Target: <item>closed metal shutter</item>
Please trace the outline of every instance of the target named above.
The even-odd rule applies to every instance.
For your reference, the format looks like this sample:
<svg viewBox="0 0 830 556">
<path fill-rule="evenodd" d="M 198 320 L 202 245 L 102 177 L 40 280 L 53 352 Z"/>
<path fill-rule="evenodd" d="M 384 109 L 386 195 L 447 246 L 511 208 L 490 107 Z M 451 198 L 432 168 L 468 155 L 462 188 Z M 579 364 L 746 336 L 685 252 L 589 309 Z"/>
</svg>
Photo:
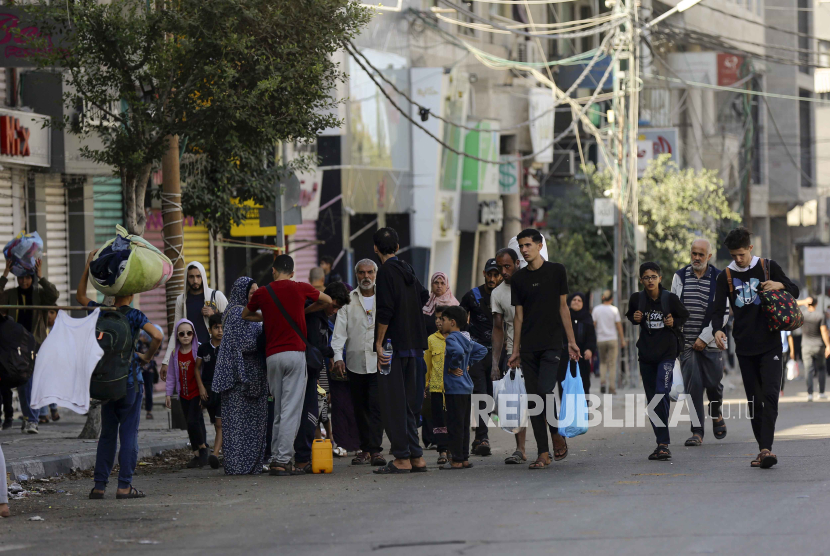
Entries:
<svg viewBox="0 0 830 556">
<path fill-rule="evenodd" d="M 162 348 L 161 353 L 165 353 L 168 333 L 166 325 L 167 321 L 166 302 L 166 287 L 161 287 L 150 291 L 139 294 L 138 298 L 139 307 L 145 314 L 152 323 L 160 325 L 164 331 L 165 337 Z M 154 246 L 163 252 L 164 248 L 162 237 L 162 228 L 163 226 L 162 217 L 159 209 L 147 209 L 147 223 L 143 237 Z"/>
<path fill-rule="evenodd" d="M 8 242 L 24 229 L 24 215 L 25 199 L 24 190 L 18 185 L 12 183 L 12 171 L 9 167 L 0 171 L 0 262 L 5 268 L 5 260 L 2 254 L 2 250 Z"/>
<path fill-rule="evenodd" d="M 67 216 L 66 190 L 59 174 L 51 174 L 46 176 L 45 190 L 46 204 L 46 233 L 44 238 L 44 257 L 48 264 L 48 274 L 47 279 L 55 285 L 59 293 L 59 303 L 69 303 L 69 272 Z"/>
<path fill-rule="evenodd" d="M 287 250 L 294 261 L 295 275 L 294 280 L 300 282 L 309 282 L 309 273 L 312 268 L 318 266 L 318 249 L 316 244 L 311 242 L 316 241 L 316 221 L 308 221 L 296 226 L 296 233 L 288 237 L 287 246 Z"/>
<path fill-rule="evenodd" d="M 110 177 L 93 177 L 94 215 L 95 245 L 99 247 L 114 237 L 116 225 L 123 225 L 122 188 L 120 178 Z"/>
</svg>

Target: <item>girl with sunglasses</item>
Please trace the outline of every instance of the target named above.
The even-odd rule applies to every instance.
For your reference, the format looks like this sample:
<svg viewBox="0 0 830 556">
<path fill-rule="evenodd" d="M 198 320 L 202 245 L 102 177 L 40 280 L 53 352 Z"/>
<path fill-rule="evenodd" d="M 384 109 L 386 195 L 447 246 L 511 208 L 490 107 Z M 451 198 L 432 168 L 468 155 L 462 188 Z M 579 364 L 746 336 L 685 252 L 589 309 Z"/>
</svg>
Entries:
<svg viewBox="0 0 830 556">
<path fill-rule="evenodd" d="M 191 447 L 194 452 L 194 458 L 187 464 L 187 468 L 200 468 L 208 464 L 208 451 L 206 443 L 204 417 L 201 403 L 202 399 L 207 399 L 207 391 L 196 368 L 195 355 L 198 351 L 199 343 L 195 335 L 193 323 L 186 319 L 182 319 L 176 325 L 174 332 L 174 349 L 171 357 L 166 380 L 166 407 L 170 409 L 173 395 L 178 393 L 180 403 L 187 422 L 187 426 Z"/>
</svg>

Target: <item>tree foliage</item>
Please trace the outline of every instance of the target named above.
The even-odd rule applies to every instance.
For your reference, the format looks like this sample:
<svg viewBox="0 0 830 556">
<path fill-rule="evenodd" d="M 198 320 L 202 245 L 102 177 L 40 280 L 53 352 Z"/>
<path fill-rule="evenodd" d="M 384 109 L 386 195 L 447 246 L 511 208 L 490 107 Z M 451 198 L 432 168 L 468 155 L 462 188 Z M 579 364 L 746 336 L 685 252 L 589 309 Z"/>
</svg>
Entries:
<svg viewBox="0 0 830 556">
<path fill-rule="evenodd" d="M 675 163 L 670 161 L 670 155 L 664 155 L 651 162 L 639 184 L 639 221 L 647 230 L 647 249 L 645 259 L 657 262 L 664 270 L 664 281 L 670 281 L 673 272 L 689 264 L 689 254 L 691 243 L 697 238 L 706 238 L 715 246 L 726 221 L 740 221 L 740 216 L 731 209 L 721 181 L 714 170 L 704 169 L 698 172 L 693 169 L 679 169 Z"/>
<path fill-rule="evenodd" d="M 169 136 L 178 135 L 203 152 L 213 154 L 212 167 L 217 170 L 213 183 L 198 192 L 199 197 L 222 205 L 241 188 L 243 193 L 265 203 L 270 174 L 255 171 L 257 158 L 267 146 L 283 140 L 312 140 L 321 130 L 341 123 L 331 113 L 334 87 L 345 76 L 331 57 L 345 39 L 354 38 L 371 14 L 355 0 L 306 0 L 302 2 L 263 0 L 178 0 L 174 2 L 138 0 L 51 2 L 41 0 L 25 7 L 44 36 L 29 43 L 39 66 L 63 72 L 67 83 L 63 100 L 68 107 L 86 106 L 96 113 L 94 118 L 84 118 L 82 126 L 69 119 L 55 123 L 81 136 L 95 134 L 103 140 L 103 148 L 84 148 L 84 157 L 118 169 L 124 189 L 125 221 L 131 233 L 144 233 L 143 197 L 151 170 L 158 166 Z M 234 211 L 202 212 L 209 218 L 231 218 Z M 60 37 L 57 47 L 48 47 L 46 36 Z"/>
</svg>

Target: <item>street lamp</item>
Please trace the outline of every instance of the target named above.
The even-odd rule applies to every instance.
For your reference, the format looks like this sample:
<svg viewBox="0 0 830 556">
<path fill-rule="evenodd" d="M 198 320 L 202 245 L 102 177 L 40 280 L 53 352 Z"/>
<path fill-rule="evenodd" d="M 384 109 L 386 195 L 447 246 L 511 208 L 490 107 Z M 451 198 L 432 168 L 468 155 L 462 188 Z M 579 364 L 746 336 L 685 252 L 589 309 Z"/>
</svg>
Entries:
<svg viewBox="0 0 830 556">
<path fill-rule="evenodd" d="M 677 5 L 654 19 L 644 26 L 645 28 L 649 28 L 673 14 L 683 12 L 699 3 L 702 0 L 681 0 Z"/>
</svg>

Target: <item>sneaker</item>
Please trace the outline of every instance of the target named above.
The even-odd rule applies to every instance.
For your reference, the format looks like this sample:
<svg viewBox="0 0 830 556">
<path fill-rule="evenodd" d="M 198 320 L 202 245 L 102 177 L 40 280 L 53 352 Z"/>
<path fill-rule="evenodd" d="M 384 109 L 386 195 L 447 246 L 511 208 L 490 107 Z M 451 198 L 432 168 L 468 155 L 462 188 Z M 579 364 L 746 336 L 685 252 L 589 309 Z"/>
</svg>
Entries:
<svg viewBox="0 0 830 556">
<path fill-rule="evenodd" d="M 220 462 L 217 456 L 216 456 L 212 454 L 208 456 L 208 463 L 212 469 L 218 469 L 220 466 Z"/>
<path fill-rule="evenodd" d="M 27 421 L 25 425 L 25 432 L 31 434 L 38 434 L 39 432 L 37 423 Z"/>
<path fill-rule="evenodd" d="M 601 395 L 606 393 L 606 386 L 604 385 L 603 384 L 600 388 Z"/>
<path fill-rule="evenodd" d="M 196 456 L 195 456 L 186 464 L 186 468 L 193 469 L 197 468 L 201 468 L 204 464 L 201 461 L 200 457 Z"/>
<path fill-rule="evenodd" d="M 208 460 L 209 452 L 208 448 L 200 448 L 199 450 L 199 454 L 198 458 L 200 463 L 200 467 L 207 465 L 208 465 Z"/>
<path fill-rule="evenodd" d="M 829 398 L 828 397 L 826 393 L 822 393 L 817 397 L 821 400 L 825 400 Z"/>
<path fill-rule="evenodd" d="M 2 430 L 7 430 L 12 428 L 13 424 L 13 419 L 5 419 L 2 424 Z"/>
<path fill-rule="evenodd" d="M 807 400 L 808 402 L 812 402 L 814 398 L 813 399 L 813 394 L 808 394 L 807 396 Z"/>
</svg>

